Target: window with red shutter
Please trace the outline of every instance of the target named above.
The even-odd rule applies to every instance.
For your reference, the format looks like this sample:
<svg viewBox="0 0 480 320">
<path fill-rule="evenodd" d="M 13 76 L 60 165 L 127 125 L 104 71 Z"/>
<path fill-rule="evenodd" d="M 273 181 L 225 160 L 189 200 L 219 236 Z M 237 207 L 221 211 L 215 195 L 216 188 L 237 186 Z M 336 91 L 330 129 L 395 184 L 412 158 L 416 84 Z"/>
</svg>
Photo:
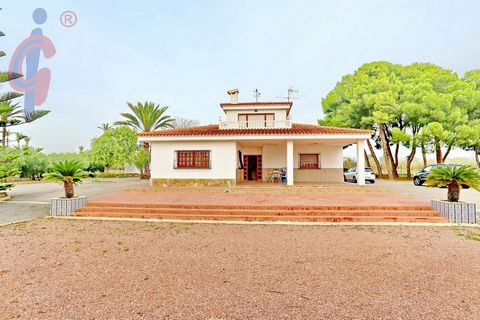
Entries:
<svg viewBox="0 0 480 320">
<path fill-rule="evenodd" d="M 175 159 L 176 159 L 174 164 L 176 169 L 210 169 L 211 166 L 210 161 L 210 150 L 179 150 L 175 152 Z"/>
<path fill-rule="evenodd" d="M 320 160 L 320 154 L 299 154 L 299 168 L 302 169 L 316 169 L 320 168 L 320 163 L 319 158 Z"/>
</svg>

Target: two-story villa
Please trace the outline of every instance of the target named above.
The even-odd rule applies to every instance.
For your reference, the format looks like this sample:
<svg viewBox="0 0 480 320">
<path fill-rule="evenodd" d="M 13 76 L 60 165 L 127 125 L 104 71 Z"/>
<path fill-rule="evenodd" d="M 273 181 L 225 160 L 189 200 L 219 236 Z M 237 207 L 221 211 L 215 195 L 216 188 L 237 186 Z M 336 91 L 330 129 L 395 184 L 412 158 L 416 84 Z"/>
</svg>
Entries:
<svg viewBox="0 0 480 320">
<path fill-rule="evenodd" d="M 292 102 L 238 102 L 239 89 L 228 91 L 230 102 L 219 104 L 225 113 L 225 120 L 218 124 L 140 133 L 139 140 L 151 143 L 151 182 L 152 186 L 180 185 L 233 186 L 246 181 L 269 182 L 277 182 L 280 175 L 285 176 L 287 185 L 298 183 L 341 183 L 343 179 L 343 147 L 356 143 L 358 164 L 358 184 L 364 184 L 364 144 L 371 134 L 369 130 L 364 130 L 292 123 L 290 116 Z"/>
</svg>

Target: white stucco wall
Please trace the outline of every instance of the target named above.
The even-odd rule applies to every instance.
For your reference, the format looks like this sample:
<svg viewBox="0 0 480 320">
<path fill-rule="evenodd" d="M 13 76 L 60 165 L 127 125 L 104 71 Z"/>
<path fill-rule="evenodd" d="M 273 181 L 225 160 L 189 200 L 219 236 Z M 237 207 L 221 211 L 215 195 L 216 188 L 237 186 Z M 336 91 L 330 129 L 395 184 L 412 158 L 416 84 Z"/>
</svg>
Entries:
<svg viewBox="0 0 480 320">
<path fill-rule="evenodd" d="M 263 167 L 268 168 L 282 168 L 286 167 L 286 145 L 274 145 L 268 144 L 263 147 Z"/>
<path fill-rule="evenodd" d="M 274 120 L 277 121 L 285 121 L 287 116 L 287 110 L 275 109 L 261 109 L 255 108 L 257 109 L 251 108 L 253 109 L 245 110 L 239 110 L 225 111 L 226 115 L 226 121 L 230 122 L 231 121 L 238 121 L 238 115 L 241 114 L 274 114 Z M 254 110 L 258 110 L 255 113 Z"/>
<path fill-rule="evenodd" d="M 320 168 L 343 168 L 343 148 L 340 146 L 316 145 L 294 145 L 294 168 L 299 168 L 299 154 L 306 153 L 320 153 Z"/>
<path fill-rule="evenodd" d="M 263 148 L 260 146 L 242 146 L 244 147 L 239 147 L 239 149 L 242 153 L 244 155 L 262 155 L 263 153 Z"/>
<path fill-rule="evenodd" d="M 341 146 L 315 145 L 298 145 L 294 143 L 294 168 L 299 168 L 299 154 L 306 153 L 320 153 L 320 162 L 321 168 L 343 168 L 343 149 Z M 262 154 L 264 168 L 286 168 L 286 144 L 266 144 L 262 147 L 241 147 L 240 149 L 243 154 Z"/>
<path fill-rule="evenodd" d="M 237 146 L 235 141 L 196 141 L 194 142 L 153 142 L 151 145 L 151 179 L 236 179 L 237 155 Z M 174 169 L 174 152 L 177 150 L 211 150 L 211 169 Z"/>
</svg>

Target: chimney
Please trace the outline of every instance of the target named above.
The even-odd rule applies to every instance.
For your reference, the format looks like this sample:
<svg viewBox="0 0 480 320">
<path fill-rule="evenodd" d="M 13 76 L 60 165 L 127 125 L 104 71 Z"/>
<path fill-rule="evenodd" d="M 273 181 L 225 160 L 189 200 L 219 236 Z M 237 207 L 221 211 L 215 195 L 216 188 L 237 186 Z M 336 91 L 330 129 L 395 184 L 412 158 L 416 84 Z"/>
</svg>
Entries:
<svg viewBox="0 0 480 320">
<path fill-rule="evenodd" d="M 230 97 L 230 103 L 234 103 L 234 104 L 238 103 L 238 101 L 239 89 L 234 89 L 227 91 L 227 93 Z"/>
</svg>

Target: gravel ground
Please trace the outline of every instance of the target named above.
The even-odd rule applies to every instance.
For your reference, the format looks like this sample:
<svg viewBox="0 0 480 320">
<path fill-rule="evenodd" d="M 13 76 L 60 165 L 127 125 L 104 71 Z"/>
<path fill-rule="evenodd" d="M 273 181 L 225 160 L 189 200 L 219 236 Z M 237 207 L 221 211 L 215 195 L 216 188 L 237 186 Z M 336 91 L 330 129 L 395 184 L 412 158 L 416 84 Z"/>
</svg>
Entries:
<svg viewBox="0 0 480 320">
<path fill-rule="evenodd" d="M 480 319 L 480 240 L 480 228 L 348 226 L 307 226 L 176 224 L 160 223 L 41 219 L 0 228 L 0 319 L 268 319 Z"/>
</svg>

